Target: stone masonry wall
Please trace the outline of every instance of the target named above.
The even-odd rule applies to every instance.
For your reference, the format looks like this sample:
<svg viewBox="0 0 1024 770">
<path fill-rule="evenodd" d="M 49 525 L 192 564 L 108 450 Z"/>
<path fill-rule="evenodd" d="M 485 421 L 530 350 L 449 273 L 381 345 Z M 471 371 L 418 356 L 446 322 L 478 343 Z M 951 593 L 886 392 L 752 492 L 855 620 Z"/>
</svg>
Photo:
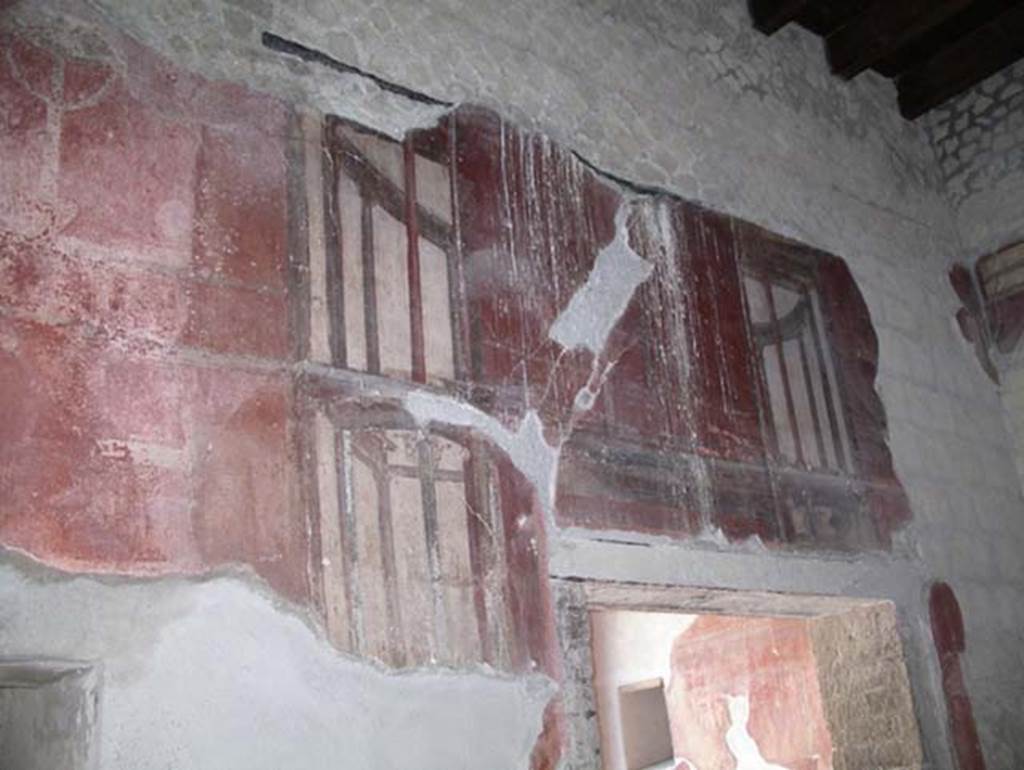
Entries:
<svg viewBox="0 0 1024 770">
<path fill-rule="evenodd" d="M 1019 202 L 1024 183 L 1024 64 L 1018 62 L 929 113 L 923 121 L 937 156 L 950 200 L 956 209 L 965 249 L 963 260 L 968 262 L 1024 237 L 1024 217 Z"/>
</svg>

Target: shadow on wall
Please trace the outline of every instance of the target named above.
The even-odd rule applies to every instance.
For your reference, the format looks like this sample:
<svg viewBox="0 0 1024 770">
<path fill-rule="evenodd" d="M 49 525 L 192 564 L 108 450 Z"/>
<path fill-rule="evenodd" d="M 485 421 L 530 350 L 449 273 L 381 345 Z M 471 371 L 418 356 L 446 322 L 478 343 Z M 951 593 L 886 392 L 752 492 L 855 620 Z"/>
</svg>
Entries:
<svg viewBox="0 0 1024 770">
<path fill-rule="evenodd" d="M 87 663 L 37 658 L 0 658 L 0 766 L 6 770 L 95 770 L 98 766 L 98 738 L 97 733 L 100 674 Z"/>
</svg>

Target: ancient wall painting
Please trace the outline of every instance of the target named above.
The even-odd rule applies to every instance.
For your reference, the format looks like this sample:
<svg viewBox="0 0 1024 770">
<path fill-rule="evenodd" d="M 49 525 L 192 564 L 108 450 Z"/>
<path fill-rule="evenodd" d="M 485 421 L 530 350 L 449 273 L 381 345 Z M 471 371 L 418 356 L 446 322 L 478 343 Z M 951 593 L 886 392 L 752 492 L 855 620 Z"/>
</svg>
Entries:
<svg viewBox="0 0 1024 770">
<path fill-rule="evenodd" d="M 183 72 L 127 38 L 82 54 L 4 34 L 0 57 L 0 98 L 10 106 L 0 151 L 14 208 L 0 212 L 0 500 L 0 543 L 69 569 L 132 574 L 202 573 L 230 563 L 247 564 L 284 597 L 315 608 L 339 649 L 397 668 L 431 665 L 561 673 L 545 559 L 546 538 L 561 527 L 608 536 L 647 534 L 684 539 L 714 532 L 733 542 L 756 536 L 769 546 L 851 551 L 882 548 L 910 514 L 886 445 L 884 410 L 874 389 L 878 347 L 863 300 L 844 262 L 670 195 L 641 192 L 613 183 L 544 136 L 519 129 L 486 109 L 464 106 L 398 140 L 338 118 L 298 113 L 281 101 Z M 555 728 L 547 730 L 537 764 L 553 763 L 559 741 Z"/>
<path fill-rule="evenodd" d="M 957 765 L 962 770 L 985 770 L 985 762 L 975 720 L 971 699 L 965 683 L 961 659 L 966 650 L 966 638 L 963 618 L 959 603 L 951 586 L 944 582 L 935 582 L 931 587 L 929 594 L 929 612 L 933 639 L 939 660 L 946 703 L 948 722 Z"/>
<path fill-rule="evenodd" d="M 410 133 L 401 143 L 333 118 L 316 128 L 324 149 L 317 156 L 323 187 L 310 207 L 323 206 L 322 277 L 311 276 L 321 295 L 312 297 L 312 349 L 333 366 L 437 388 L 512 426 L 532 412 L 543 422 L 545 441 L 559 453 L 552 517 L 559 525 L 688 536 L 716 527 L 728 535 L 844 549 L 885 546 L 890 530 L 906 518 L 906 505 L 885 446 L 883 411 L 872 387 L 877 347 L 864 304 L 843 262 L 678 199 L 624 192 L 542 137 L 521 132 L 484 110 L 460 107 L 436 128 Z M 625 227 L 628 251 L 649 267 L 617 315 L 609 310 L 580 323 L 608 326 L 599 346 L 560 344 L 559 333 L 574 297 L 593 288 L 599 254 L 616 236 L 616 220 Z"/>
<path fill-rule="evenodd" d="M 978 360 L 986 374 L 997 384 L 1000 380 L 998 364 L 1009 360 L 1019 348 L 1024 324 L 1024 243 L 1015 243 L 978 259 L 972 268 L 959 263 L 954 265 L 949 272 L 950 283 L 961 303 L 955 317 L 964 339 L 973 346 Z"/>
</svg>

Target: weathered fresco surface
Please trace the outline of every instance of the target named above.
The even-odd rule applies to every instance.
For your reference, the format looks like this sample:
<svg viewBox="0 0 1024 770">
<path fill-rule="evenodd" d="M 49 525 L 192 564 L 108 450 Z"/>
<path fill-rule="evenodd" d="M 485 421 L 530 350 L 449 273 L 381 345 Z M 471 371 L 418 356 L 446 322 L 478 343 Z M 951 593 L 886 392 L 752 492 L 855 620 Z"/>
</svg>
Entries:
<svg viewBox="0 0 1024 770">
<path fill-rule="evenodd" d="M 966 636 L 960 606 L 952 587 L 942 581 L 933 584 L 929 593 L 929 607 L 932 632 L 943 676 L 943 685 L 952 740 L 958 766 L 964 770 L 983 770 L 986 766 L 976 725 L 971 701 L 963 674 L 961 659 L 966 650 Z"/>
<path fill-rule="evenodd" d="M 886 446 L 886 417 L 874 387 L 878 347 L 865 304 L 844 262 L 678 198 L 626 189 L 598 175 L 567 150 L 476 107 L 459 107 L 433 127 L 396 141 L 335 118 L 296 113 L 275 99 L 184 73 L 126 39 L 124 62 L 96 39 L 54 46 L 6 33 L 0 44 L 0 200 L 0 543 L 65 569 L 138 575 L 202 572 L 226 563 L 247 563 L 283 596 L 316 609 L 338 648 L 394 666 L 490 664 L 502 670 L 559 673 L 545 563 L 545 540 L 554 527 L 684 538 L 712 535 L 735 541 L 756 537 L 772 548 L 885 549 L 910 513 Z M 550 768 L 558 752 L 557 706 L 534 760 Z"/>
<path fill-rule="evenodd" d="M 732 768 L 745 759 L 732 753 L 726 735 L 737 726 L 733 711 L 739 698 L 745 699 L 750 719 L 747 730 L 756 739 L 757 749 L 766 761 L 793 770 L 832 768 L 832 741 L 821 696 L 811 635 L 806 621 L 799 618 L 741 618 L 721 616 L 701 616 L 693 626 L 675 640 L 672 651 L 672 685 L 667 697 L 673 708 L 673 743 L 677 753 L 699 768 Z"/>
</svg>

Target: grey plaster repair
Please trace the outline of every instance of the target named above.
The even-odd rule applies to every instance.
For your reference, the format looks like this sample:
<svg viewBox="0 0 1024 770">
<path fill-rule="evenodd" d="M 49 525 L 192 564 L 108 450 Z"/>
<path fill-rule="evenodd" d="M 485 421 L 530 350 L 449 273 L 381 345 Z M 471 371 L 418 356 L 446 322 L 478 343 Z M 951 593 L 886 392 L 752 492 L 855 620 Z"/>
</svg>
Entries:
<svg viewBox="0 0 1024 770">
<path fill-rule="evenodd" d="M 582 348 L 590 350 L 593 355 L 600 356 L 604 349 L 609 334 L 627 307 L 637 287 L 647 279 L 654 267 L 629 247 L 627 226 L 628 207 L 622 205 L 616 215 L 615 235 L 612 241 L 599 251 L 588 279 L 576 292 L 550 328 L 548 336 L 567 350 Z"/>
<path fill-rule="evenodd" d="M 404 407 L 422 427 L 432 423 L 469 428 L 486 438 L 507 455 L 514 465 L 533 485 L 545 510 L 551 511 L 553 506 L 558 460 L 558 448 L 550 445 L 544 435 L 544 426 L 536 411 L 530 410 L 525 414 L 516 430 L 507 429 L 499 420 L 468 403 L 449 396 L 413 390 L 404 398 Z"/>
<path fill-rule="evenodd" d="M 624 202 L 616 213 L 614 238 L 598 252 L 589 275 L 551 326 L 548 335 L 567 351 L 579 348 L 588 349 L 593 355 L 591 377 L 577 392 L 573 402 L 573 417 L 590 410 L 609 369 L 616 363 L 603 361 L 603 356 L 609 335 L 628 306 L 637 288 L 652 272 L 653 266 L 637 254 L 628 244 L 627 219 L 631 208 Z M 404 397 L 404 407 L 422 427 L 431 423 L 470 428 L 489 440 L 506 454 L 519 471 L 532 483 L 548 519 L 549 527 L 554 527 L 554 511 L 560 450 L 570 431 L 563 431 L 553 446 L 545 436 L 545 426 L 536 410 L 528 410 L 515 431 L 509 430 L 499 420 L 464 401 L 445 395 L 413 390 Z"/>
<path fill-rule="evenodd" d="M 279 770 L 283 768 L 372 768 L 400 770 L 413 766 L 437 770 L 525 768 L 552 688 L 544 677 L 503 678 L 483 670 L 474 673 L 416 672 L 393 675 L 336 653 L 304 617 L 274 599 L 251 579 L 236 575 L 193 581 L 182 579 L 139 581 L 69 576 L 46 570 L 20 557 L 5 556 L 0 566 L 0 655 L 77 657 L 102 663 L 99 768 L 115 770 Z"/>
</svg>

